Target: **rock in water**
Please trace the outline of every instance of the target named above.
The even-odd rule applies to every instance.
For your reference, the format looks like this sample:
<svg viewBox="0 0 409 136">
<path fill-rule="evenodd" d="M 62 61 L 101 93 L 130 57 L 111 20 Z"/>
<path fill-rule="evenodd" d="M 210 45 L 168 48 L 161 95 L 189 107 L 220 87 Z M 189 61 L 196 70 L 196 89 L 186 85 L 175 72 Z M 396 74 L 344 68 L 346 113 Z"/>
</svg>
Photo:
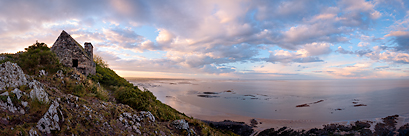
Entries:
<svg viewBox="0 0 409 136">
<path fill-rule="evenodd" d="M 251 119 L 250 122 L 252 124 L 250 125 L 254 127 L 259 124 L 257 120 L 255 119 Z"/>
</svg>

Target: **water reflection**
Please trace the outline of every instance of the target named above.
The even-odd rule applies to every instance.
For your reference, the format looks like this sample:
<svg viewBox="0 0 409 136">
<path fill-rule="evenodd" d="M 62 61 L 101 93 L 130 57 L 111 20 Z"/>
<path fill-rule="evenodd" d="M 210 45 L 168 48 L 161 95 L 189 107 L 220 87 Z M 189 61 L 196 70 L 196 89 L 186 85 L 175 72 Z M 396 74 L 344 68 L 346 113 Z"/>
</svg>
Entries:
<svg viewBox="0 0 409 136">
<path fill-rule="evenodd" d="M 204 119 L 216 116 L 232 116 L 253 118 L 291 120 L 311 120 L 321 122 L 366 119 L 378 118 L 396 114 L 405 114 L 409 113 L 409 98 L 409 80 L 305 80 L 287 80 L 283 81 L 277 80 L 250 80 L 246 81 L 230 80 L 200 80 L 178 81 L 154 80 L 146 82 L 152 86 L 147 88 L 161 101 L 190 116 L 204 117 Z"/>
</svg>

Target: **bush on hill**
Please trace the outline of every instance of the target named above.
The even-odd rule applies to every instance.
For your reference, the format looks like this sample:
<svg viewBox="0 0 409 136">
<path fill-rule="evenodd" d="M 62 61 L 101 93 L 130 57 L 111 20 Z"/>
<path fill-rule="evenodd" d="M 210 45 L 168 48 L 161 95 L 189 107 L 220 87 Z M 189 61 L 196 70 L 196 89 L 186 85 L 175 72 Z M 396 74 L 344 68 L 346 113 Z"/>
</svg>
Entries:
<svg viewBox="0 0 409 136">
<path fill-rule="evenodd" d="M 44 68 L 48 72 L 52 74 L 56 73 L 56 72 L 62 68 L 62 65 L 60 64 L 58 59 L 56 55 L 50 50 L 45 43 L 41 43 L 37 42 L 36 43 L 32 45 L 27 48 L 25 48 L 26 52 L 21 52 L 18 56 L 17 63 L 23 70 L 26 74 L 33 75 L 34 75 L 38 74 L 39 70 L 43 70 Z"/>
<path fill-rule="evenodd" d="M 102 60 L 102 58 L 98 56 L 94 56 L 94 61 L 96 64 L 96 75 L 91 75 L 88 77 L 97 82 L 98 82 L 105 87 L 110 89 L 113 91 L 115 99 L 119 102 L 128 105 L 137 110 L 149 111 L 156 117 L 161 120 L 172 120 L 179 119 L 183 114 L 156 99 L 156 98 L 150 91 L 146 90 L 142 91 L 136 86 L 130 83 L 125 79 L 117 75 L 112 69 L 108 68 L 106 62 Z"/>
</svg>

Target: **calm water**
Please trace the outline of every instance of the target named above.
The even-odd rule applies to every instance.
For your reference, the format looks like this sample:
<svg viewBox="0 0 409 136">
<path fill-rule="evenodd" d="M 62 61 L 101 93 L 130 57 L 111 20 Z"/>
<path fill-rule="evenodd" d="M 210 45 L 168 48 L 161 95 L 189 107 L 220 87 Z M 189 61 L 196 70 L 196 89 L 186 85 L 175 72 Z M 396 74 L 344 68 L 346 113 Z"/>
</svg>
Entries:
<svg viewBox="0 0 409 136">
<path fill-rule="evenodd" d="M 409 115 L 409 80 L 142 80 L 130 80 L 141 87 L 145 87 L 152 92 L 161 101 L 184 113 L 189 116 L 198 117 L 205 120 L 207 117 L 227 115 L 242 116 L 251 118 L 272 119 L 324 121 L 325 122 L 379 118 L 397 114 L 404 116 Z M 310 107 L 295 107 L 302 104 L 308 104 Z M 367 106 L 353 106 L 361 104 Z M 315 103 L 321 100 L 323 102 Z"/>
</svg>

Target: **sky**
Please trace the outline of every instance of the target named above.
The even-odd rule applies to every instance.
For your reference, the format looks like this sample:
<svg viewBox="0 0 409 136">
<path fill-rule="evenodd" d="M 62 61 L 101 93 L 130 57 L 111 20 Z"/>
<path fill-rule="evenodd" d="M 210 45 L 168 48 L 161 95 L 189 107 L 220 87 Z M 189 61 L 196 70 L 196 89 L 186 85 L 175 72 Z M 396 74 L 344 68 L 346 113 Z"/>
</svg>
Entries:
<svg viewBox="0 0 409 136">
<path fill-rule="evenodd" d="M 80 43 L 91 42 L 94 47 L 94 54 L 100 56 L 108 62 L 110 68 L 116 71 L 120 76 L 129 77 L 188 78 L 243 79 L 409 79 L 409 1 L 403 0 L 292 0 L 167 0 L 68 0 L 0 0 L 0 52 L 14 53 L 22 50 L 37 41 L 46 43 L 50 48 L 63 29 Z"/>
</svg>

